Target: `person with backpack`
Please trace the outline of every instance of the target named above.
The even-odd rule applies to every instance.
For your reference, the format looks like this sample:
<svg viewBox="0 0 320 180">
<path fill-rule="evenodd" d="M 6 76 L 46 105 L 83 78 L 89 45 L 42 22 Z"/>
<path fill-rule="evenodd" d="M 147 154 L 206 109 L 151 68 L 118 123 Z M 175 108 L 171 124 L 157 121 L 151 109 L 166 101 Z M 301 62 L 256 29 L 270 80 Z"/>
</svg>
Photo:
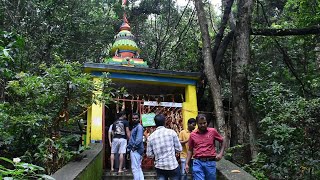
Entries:
<svg viewBox="0 0 320 180">
<path fill-rule="evenodd" d="M 114 165 L 115 153 L 119 153 L 119 168 L 118 173 L 123 173 L 123 168 L 124 156 L 126 152 L 127 146 L 127 140 L 129 140 L 130 136 L 129 123 L 126 119 L 126 115 L 125 111 L 121 111 L 119 114 L 119 119 L 118 119 L 114 122 L 112 126 L 113 136 L 111 147 L 111 154 L 110 158 L 111 164 L 111 172 L 114 172 Z"/>
</svg>

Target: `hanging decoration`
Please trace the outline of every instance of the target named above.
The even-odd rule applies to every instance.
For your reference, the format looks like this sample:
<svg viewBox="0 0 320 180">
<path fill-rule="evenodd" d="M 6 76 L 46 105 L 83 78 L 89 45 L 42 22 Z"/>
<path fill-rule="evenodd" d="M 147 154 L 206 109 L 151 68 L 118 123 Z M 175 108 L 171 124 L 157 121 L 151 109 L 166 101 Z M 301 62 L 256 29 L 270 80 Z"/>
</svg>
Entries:
<svg viewBox="0 0 320 180">
<path fill-rule="evenodd" d="M 150 95 L 148 94 L 141 95 L 131 94 L 125 94 L 122 98 L 118 97 L 116 107 L 118 112 L 120 112 L 119 107 L 121 105 L 121 111 L 126 110 L 126 101 L 128 106 L 127 109 L 132 113 L 136 112 L 141 114 L 142 125 L 148 129 L 155 126 L 153 119 L 155 115 L 160 114 L 164 114 L 166 117 L 166 122 L 165 126 L 173 130 L 178 133 L 183 129 L 182 102 L 176 102 L 176 96 L 179 99 L 183 99 L 183 95 L 181 94 Z"/>
</svg>

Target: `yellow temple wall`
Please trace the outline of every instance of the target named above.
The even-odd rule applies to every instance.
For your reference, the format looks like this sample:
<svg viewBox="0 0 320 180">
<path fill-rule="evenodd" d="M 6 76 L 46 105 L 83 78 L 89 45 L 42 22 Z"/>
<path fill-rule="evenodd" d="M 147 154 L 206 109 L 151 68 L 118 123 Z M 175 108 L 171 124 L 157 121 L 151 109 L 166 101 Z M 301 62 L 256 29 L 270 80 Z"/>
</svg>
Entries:
<svg viewBox="0 0 320 180">
<path fill-rule="evenodd" d="M 102 142 L 103 138 L 103 105 L 104 107 L 103 103 L 99 102 L 95 102 L 97 103 L 93 103 L 91 107 L 88 111 L 87 130 L 86 144 L 97 142 Z M 95 78 L 93 79 L 97 85 L 99 84 L 100 80 L 99 78 Z M 101 94 L 101 91 L 97 91 L 96 90 L 95 95 L 97 95 Z"/>
<path fill-rule="evenodd" d="M 86 135 L 85 139 L 86 138 L 85 144 L 87 147 L 90 143 L 91 139 L 91 130 L 92 114 L 92 107 L 90 107 L 87 112 L 87 124 Z"/>
<path fill-rule="evenodd" d="M 183 111 L 183 128 L 186 129 L 187 129 L 187 123 L 188 119 L 192 118 L 196 118 L 196 117 L 198 114 L 197 101 L 196 90 L 196 86 L 192 85 L 187 85 L 185 89 L 185 101 L 182 105 Z"/>
</svg>

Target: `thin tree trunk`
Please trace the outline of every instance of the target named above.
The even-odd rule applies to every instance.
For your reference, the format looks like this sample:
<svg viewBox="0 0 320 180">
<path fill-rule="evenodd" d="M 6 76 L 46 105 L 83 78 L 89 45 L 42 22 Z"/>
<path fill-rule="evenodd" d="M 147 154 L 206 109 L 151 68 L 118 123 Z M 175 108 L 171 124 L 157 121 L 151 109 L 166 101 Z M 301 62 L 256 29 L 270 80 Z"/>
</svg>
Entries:
<svg viewBox="0 0 320 180">
<path fill-rule="evenodd" d="M 255 131 L 255 124 L 253 124 L 252 118 L 250 114 L 248 98 L 248 77 L 247 70 L 250 60 L 250 23 L 252 4 L 252 0 L 238 0 L 237 6 L 238 8 L 238 20 L 236 25 L 234 53 L 232 77 L 232 106 L 233 104 L 232 113 L 232 123 L 233 121 L 231 144 L 234 145 L 240 145 L 243 147 L 236 150 L 234 154 L 233 160 L 241 164 L 247 163 L 251 160 L 251 156 L 255 153 L 255 138 L 256 140 Z"/>
<path fill-rule="evenodd" d="M 0 78 L 0 103 L 5 102 L 5 90 L 6 82 L 5 78 Z"/>
<path fill-rule="evenodd" d="M 204 63 L 204 71 L 208 81 L 213 98 L 215 114 L 216 118 L 217 129 L 224 135 L 225 135 L 225 130 L 226 126 L 225 121 L 224 112 L 220 88 L 220 84 L 218 82 L 215 71 L 213 66 L 212 55 L 210 38 L 208 30 L 208 24 L 203 6 L 202 0 L 195 0 L 195 7 L 197 11 L 198 18 L 198 22 L 200 26 L 201 35 L 202 35 L 203 48 L 202 48 Z"/>
<path fill-rule="evenodd" d="M 317 69 L 320 70 L 320 43 L 317 43 L 317 44 L 314 50 L 315 50 L 316 54 L 316 59 Z"/>
</svg>

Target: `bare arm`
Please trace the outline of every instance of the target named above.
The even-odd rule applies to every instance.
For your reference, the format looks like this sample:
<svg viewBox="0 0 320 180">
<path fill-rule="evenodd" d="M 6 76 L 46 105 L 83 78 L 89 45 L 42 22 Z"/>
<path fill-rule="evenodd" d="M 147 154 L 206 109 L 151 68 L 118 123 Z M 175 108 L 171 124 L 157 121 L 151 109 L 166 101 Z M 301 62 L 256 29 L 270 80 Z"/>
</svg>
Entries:
<svg viewBox="0 0 320 180">
<path fill-rule="evenodd" d="M 146 129 L 143 134 L 144 134 L 145 138 L 148 139 L 150 133 L 148 129 Z"/>
<path fill-rule="evenodd" d="M 189 140 L 182 141 L 181 139 L 180 141 L 181 145 L 183 145 L 187 143 L 188 141 Z"/>
<path fill-rule="evenodd" d="M 189 148 L 187 155 L 186 161 L 185 170 L 188 174 L 189 171 L 189 165 L 191 158 L 193 154 L 193 149 L 191 148 Z"/>
<path fill-rule="evenodd" d="M 112 129 L 113 125 L 111 125 L 108 130 L 108 137 L 110 148 L 112 144 L 112 137 L 113 133 Z"/>
<path fill-rule="evenodd" d="M 111 139 L 112 141 L 112 132 L 108 132 L 108 138 L 110 147 L 111 147 L 112 143 Z"/>
<path fill-rule="evenodd" d="M 146 154 L 148 158 L 154 158 L 154 155 L 151 143 L 150 142 L 148 138 L 147 145 Z"/>
<path fill-rule="evenodd" d="M 182 130 L 179 134 L 179 140 L 181 144 L 182 145 L 186 144 L 188 142 L 188 138 L 187 140 L 183 140 L 184 138 L 183 139 L 184 135 L 183 137 L 183 132 Z"/>
<path fill-rule="evenodd" d="M 224 152 L 226 148 L 226 140 L 224 137 L 222 143 L 219 144 L 223 144 L 221 146 L 220 152 L 217 154 L 216 159 L 218 161 L 222 159 Z"/>
<path fill-rule="evenodd" d="M 126 127 L 126 132 L 128 141 L 130 138 L 130 132 L 129 127 Z"/>
<path fill-rule="evenodd" d="M 172 130 L 173 137 L 174 147 L 176 152 L 181 152 L 182 150 L 182 146 L 180 142 L 178 137 L 174 131 Z"/>
</svg>

